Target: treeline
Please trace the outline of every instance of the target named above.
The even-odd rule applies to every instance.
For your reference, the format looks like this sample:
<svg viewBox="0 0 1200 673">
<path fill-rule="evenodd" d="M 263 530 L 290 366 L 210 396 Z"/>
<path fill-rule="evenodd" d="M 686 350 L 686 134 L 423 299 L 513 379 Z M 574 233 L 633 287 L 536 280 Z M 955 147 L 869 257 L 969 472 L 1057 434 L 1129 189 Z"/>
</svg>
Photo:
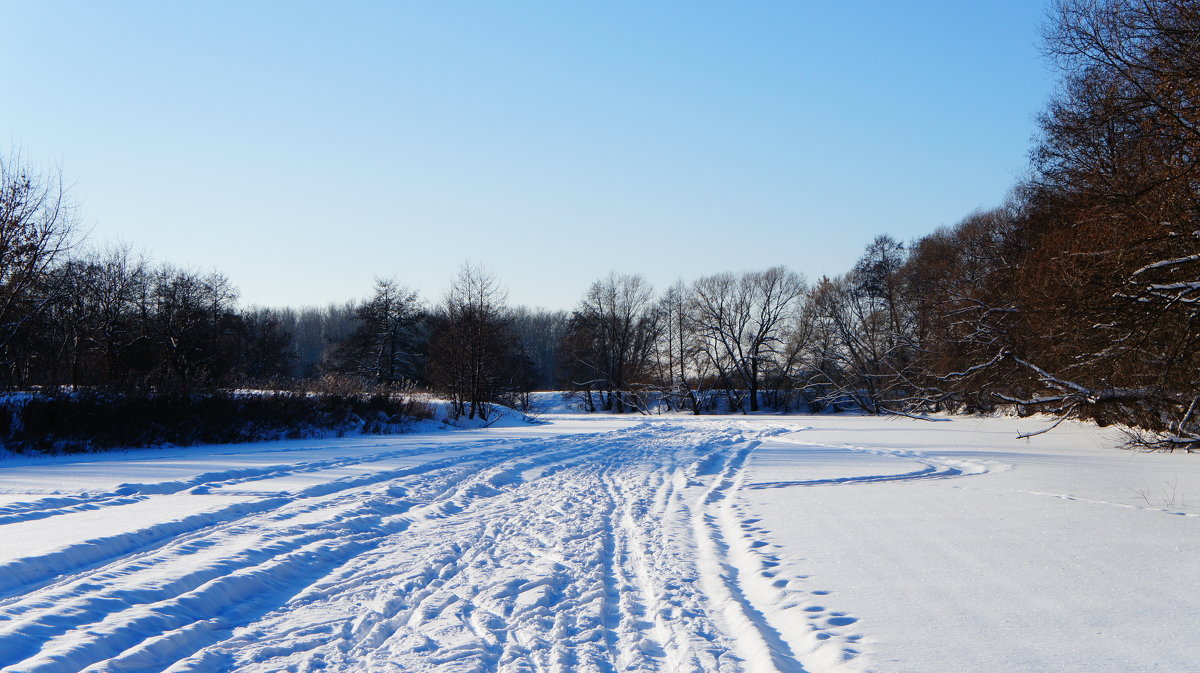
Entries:
<svg viewBox="0 0 1200 673">
<path fill-rule="evenodd" d="M 430 305 L 395 281 L 379 279 L 368 299 L 320 308 L 292 309 L 243 308 L 237 304 L 237 289 L 219 272 L 203 273 L 150 262 L 123 247 L 79 254 L 67 250 L 71 222 L 44 209 L 24 208 L 32 217 L 7 217 L 5 231 L 36 231 L 36 226 L 58 229 L 50 247 L 27 247 L 27 255 L 40 261 L 21 267 L 11 245 L 0 249 L 0 260 L 8 278 L 0 374 L 11 391 L 105 390 L 123 393 L 190 393 L 229 389 L 302 390 L 334 394 L 399 392 L 420 386 L 447 395 L 455 416 L 486 419 L 494 402 L 520 403 L 516 397 L 538 386 L 552 387 L 557 366 L 557 333 L 566 322 L 565 314 L 508 308 L 496 279 L 479 267 L 465 265 L 442 302 Z M 5 170 L 5 185 L 13 184 L 13 172 Z M 22 271 L 28 278 L 15 282 Z"/>
<path fill-rule="evenodd" d="M 1071 0 L 1058 3 L 1046 36 L 1046 50 L 1063 73 L 1059 89 L 1041 118 L 1042 135 L 1032 152 L 1032 176 L 1017 187 L 1015 199 L 1003 209 L 969 218 L 958 226 L 923 239 L 913 251 L 915 278 L 932 309 L 924 329 L 941 334 L 928 354 L 939 377 L 928 385 L 944 395 L 1004 400 L 1027 408 L 1136 426 L 1154 433 L 1134 437 L 1134 443 L 1148 448 L 1200 450 L 1200 166 L 1200 4 L 1192 0 Z"/>
<path fill-rule="evenodd" d="M 798 277 L 780 269 L 737 276 L 719 275 L 671 288 L 656 302 L 638 277 L 613 277 L 594 286 L 573 316 L 569 349 L 574 355 L 574 379 L 590 402 L 618 409 L 637 405 L 649 391 L 697 411 L 713 406 L 711 390 L 717 389 L 730 409 L 756 409 L 765 395 L 773 409 L 850 399 L 867 412 L 913 412 L 942 409 L 985 410 L 1001 405 L 1136 427 L 1131 444 L 1150 449 L 1200 450 L 1200 4 L 1192 0 L 1067 0 L 1056 4 L 1044 47 L 1063 75 L 1059 89 L 1040 120 L 1042 134 L 1033 148 L 1030 177 L 1016 185 L 1003 208 L 976 213 L 905 246 L 884 235 L 873 241 L 850 273 L 802 289 Z"/>
<path fill-rule="evenodd" d="M 56 178 L 31 173 L 16 156 L 0 163 L 0 376 L 11 389 L 97 388 L 148 391 L 226 390 L 240 388 L 398 391 L 420 386 L 448 397 L 456 416 L 486 417 L 494 401 L 517 403 L 529 390 L 570 388 L 586 408 L 628 412 L 667 408 L 695 413 L 856 408 L 872 413 L 991 410 L 1001 405 L 1140 428 L 1133 443 L 1155 449 L 1200 449 L 1200 95 L 1200 3 L 1192 1 L 1065 0 L 1046 32 L 1046 50 L 1061 69 L 1062 84 L 1044 112 L 1028 178 L 1015 185 L 1007 203 L 906 244 L 880 235 L 846 274 L 813 282 L 786 268 L 710 275 L 655 292 L 641 276 L 614 273 L 594 283 L 571 312 L 508 307 L 497 280 L 479 267 L 465 266 L 441 301 L 429 303 L 393 280 L 380 280 L 366 300 L 306 309 L 239 308 L 235 288 L 222 276 L 149 263 L 120 248 L 82 255 L 71 250 L 74 219 Z"/>
<path fill-rule="evenodd" d="M 122 246 L 88 251 L 76 235 L 76 216 L 57 176 L 35 172 L 18 156 L 0 157 L 0 383 L 11 392 L 0 399 L 0 443 L 12 450 L 85 450 L 120 446 L 241 441 L 330 432 L 394 432 L 434 412 L 413 396 L 414 389 L 432 390 L 448 399 L 451 417 L 490 421 L 497 402 L 521 407 L 529 390 L 556 385 L 558 338 L 566 325 L 566 313 L 509 308 L 495 278 L 478 266 L 464 266 L 441 302 L 430 304 L 393 280 L 379 279 L 368 298 L 320 308 L 278 309 L 239 306 L 237 290 L 225 276 L 155 263 Z"/>
</svg>

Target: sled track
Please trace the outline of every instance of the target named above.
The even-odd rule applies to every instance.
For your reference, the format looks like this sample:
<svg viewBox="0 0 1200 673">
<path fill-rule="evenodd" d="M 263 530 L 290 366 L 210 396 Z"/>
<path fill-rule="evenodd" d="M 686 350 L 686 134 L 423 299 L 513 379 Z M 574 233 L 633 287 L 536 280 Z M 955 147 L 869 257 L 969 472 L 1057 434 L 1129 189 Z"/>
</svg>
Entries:
<svg viewBox="0 0 1200 673">
<path fill-rule="evenodd" d="M 652 422 L 608 433 L 521 440 L 475 439 L 455 448 L 440 445 L 214 472 L 181 481 L 123 485 L 112 492 L 52 498 L 0 508 L 0 529 L 82 513 L 154 506 L 156 497 L 190 498 L 219 504 L 188 515 L 12 561 L 0 569 L 0 670 L 7 672 L 124 671 L 494 671 L 498 672 L 735 671 L 806 673 L 855 669 L 853 618 L 825 611 L 797 578 L 784 577 L 760 530 L 738 502 L 756 445 L 783 430 L 733 424 Z M 299 475 L 311 480 L 289 490 L 267 482 Z"/>
<path fill-rule="evenodd" d="M 909 461 L 922 465 L 919 469 L 906 472 L 862 475 L 805 480 L 750 483 L 746 488 L 759 489 L 790 487 L 805 487 L 916 481 L 947 479 L 980 475 L 999 470 L 1009 469 L 1009 466 L 994 462 L 982 462 L 970 460 L 944 458 L 913 451 L 892 450 L 846 445 L 839 445 L 836 450 L 869 454 Z M 782 441 L 796 445 L 827 450 L 831 447 L 799 441 L 785 436 Z"/>
</svg>

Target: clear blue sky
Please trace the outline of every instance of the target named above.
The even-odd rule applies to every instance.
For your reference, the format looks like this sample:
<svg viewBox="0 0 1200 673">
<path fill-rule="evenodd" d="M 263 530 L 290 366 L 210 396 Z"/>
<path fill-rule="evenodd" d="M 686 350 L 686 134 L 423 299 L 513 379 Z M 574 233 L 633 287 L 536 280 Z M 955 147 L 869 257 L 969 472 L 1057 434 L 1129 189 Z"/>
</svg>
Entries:
<svg viewBox="0 0 1200 673">
<path fill-rule="evenodd" d="M 64 169 L 94 242 L 121 239 L 163 261 L 226 273 L 251 305 L 320 304 L 365 296 L 375 276 L 393 276 L 436 300 L 464 259 L 480 262 L 495 271 L 514 302 L 568 309 L 592 280 L 612 270 L 643 273 L 660 288 L 677 278 L 785 264 L 812 277 L 846 271 L 872 236 L 886 232 L 906 241 L 999 202 L 1024 169 L 1037 114 L 1053 87 L 1052 75 L 1038 53 L 1038 32 L 1046 14 L 1043 0 L 898 2 L 76 2 L 0 0 L 4 93 L 0 97 L 0 141 L 21 149 L 28 160 Z"/>
</svg>

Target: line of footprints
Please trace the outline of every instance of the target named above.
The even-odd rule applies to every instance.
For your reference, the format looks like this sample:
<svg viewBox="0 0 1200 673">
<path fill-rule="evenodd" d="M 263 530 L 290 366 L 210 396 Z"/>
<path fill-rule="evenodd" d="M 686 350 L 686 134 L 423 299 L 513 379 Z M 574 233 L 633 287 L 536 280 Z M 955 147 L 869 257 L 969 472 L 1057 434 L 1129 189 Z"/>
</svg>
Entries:
<svg viewBox="0 0 1200 673">
<path fill-rule="evenodd" d="M 830 611 L 813 601 L 821 601 L 820 597 L 828 596 L 831 592 L 824 590 L 807 590 L 797 587 L 798 582 L 809 579 L 809 575 L 799 574 L 793 575 L 792 579 L 778 578 L 781 564 L 780 557 L 770 551 L 780 547 L 759 539 L 750 544 L 751 549 L 759 555 L 762 568 L 759 574 L 768 579 L 773 579 L 771 585 L 780 591 L 780 606 L 784 611 L 800 608 L 819 642 L 839 638 L 846 644 L 842 648 L 842 658 L 847 661 L 856 657 L 861 653 L 856 647 L 862 639 L 862 635 L 857 633 L 845 633 L 843 629 L 857 623 L 858 619 L 844 612 Z M 742 520 L 741 526 L 747 535 L 769 533 L 767 529 L 757 525 L 762 521 L 758 517 Z"/>
</svg>

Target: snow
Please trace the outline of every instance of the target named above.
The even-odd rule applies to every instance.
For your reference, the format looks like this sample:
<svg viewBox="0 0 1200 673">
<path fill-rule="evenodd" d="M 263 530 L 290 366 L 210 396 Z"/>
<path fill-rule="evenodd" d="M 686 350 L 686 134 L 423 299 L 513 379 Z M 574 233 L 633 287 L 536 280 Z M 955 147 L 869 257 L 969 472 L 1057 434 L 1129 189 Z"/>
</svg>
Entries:
<svg viewBox="0 0 1200 673">
<path fill-rule="evenodd" d="M 546 391 L 530 393 L 530 402 L 531 410 L 536 414 L 577 414 L 583 411 L 583 405 L 580 400 L 572 398 L 570 394 L 562 391 Z"/>
<path fill-rule="evenodd" d="M 1195 670 L 1200 657 L 1200 464 L 1194 456 L 1117 451 L 1115 433 L 1077 422 L 1023 441 L 1016 434 L 1036 428 L 1032 419 L 956 418 L 941 422 L 859 416 L 585 416 L 547 398 L 535 426 L 508 412 L 490 427 L 388 436 L 291 441 L 52 458 L 10 458 L 0 463 L 0 671 L 736 671 L 821 672 L 1086 671 L 1090 673 Z"/>
<path fill-rule="evenodd" d="M 176 520 L 207 513 L 219 513 L 232 503 L 245 502 L 246 498 L 230 497 L 200 498 L 189 496 L 167 495 L 138 498 L 126 498 L 104 504 L 111 508 L 78 506 L 62 510 L 50 526 L 39 517 L 10 523 L 2 529 L 5 543 L 0 550 L 0 564 L 19 558 L 35 558 L 44 557 L 56 550 L 78 545 L 86 541 L 93 545 L 97 544 L 95 540 L 105 539 L 131 531 L 148 529 L 163 519 Z"/>
<path fill-rule="evenodd" d="M 1033 426 L 1030 421 L 962 419 L 932 432 L 918 424 L 849 417 L 817 420 L 803 441 L 853 452 L 846 439 L 900 452 L 917 449 L 935 463 L 979 463 L 988 471 L 974 478 L 880 481 L 857 487 L 755 488 L 778 478 L 770 463 L 784 462 L 799 470 L 809 457 L 786 445 L 763 445 L 758 450 L 744 507 L 761 517 L 760 528 L 778 531 L 776 555 L 792 561 L 793 573 L 806 575 L 805 591 L 828 590 L 826 603 L 858 620 L 852 627 L 881 671 L 1191 671 L 1200 661 L 1200 583 L 1194 574 L 1200 560 L 1200 467 L 1192 456 L 1130 453 L 1109 448 L 1116 437 L 1086 424 L 1073 424 L 1027 442 L 1012 440 L 1017 426 Z M 821 516 L 797 516 L 798 512 L 819 512 Z"/>
</svg>

